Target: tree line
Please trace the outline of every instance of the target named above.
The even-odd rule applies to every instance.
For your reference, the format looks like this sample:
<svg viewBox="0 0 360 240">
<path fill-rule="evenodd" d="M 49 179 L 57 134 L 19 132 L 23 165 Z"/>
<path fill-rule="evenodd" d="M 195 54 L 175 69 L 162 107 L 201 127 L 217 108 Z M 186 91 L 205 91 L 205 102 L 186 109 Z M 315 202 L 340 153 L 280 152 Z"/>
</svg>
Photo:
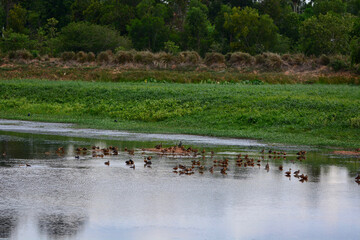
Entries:
<svg viewBox="0 0 360 240">
<path fill-rule="evenodd" d="M 204 56 L 206 52 L 215 52 L 224 53 L 242 51 L 253 55 L 269 51 L 277 53 L 303 53 L 307 55 L 331 55 L 338 54 L 351 55 L 352 62 L 360 62 L 360 0 L 264 0 L 260 1 L 246 0 L 31 0 L 0 0 L 1 51 L 6 52 L 25 48 L 35 53 L 55 55 L 64 51 L 90 51 L 96 53 L 106 50 L 149 50 L 153 52 L 165 51 L 173 53 L 188 50 L 193 50 Z"/>
</svg>

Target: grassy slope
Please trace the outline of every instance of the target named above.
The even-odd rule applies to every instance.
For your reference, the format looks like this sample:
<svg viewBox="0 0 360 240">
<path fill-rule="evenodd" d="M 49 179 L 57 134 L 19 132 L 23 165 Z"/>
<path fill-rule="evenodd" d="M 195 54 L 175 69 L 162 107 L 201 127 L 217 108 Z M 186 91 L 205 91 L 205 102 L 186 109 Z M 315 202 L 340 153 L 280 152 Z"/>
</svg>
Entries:
<svg viewBox="0 0 360 240">
<path fill-rule="evenodd" d="M 76 123 L 87 127 L 130 130 L 134 131 L 151 132 L 186 133 L 220 136 L 254 138 L 272 142 L 312 145 L 327 145 L 349 147 L 360 147 L 360 90 L 358 86 L 338 85 L 261 85 L 257 86 L 236 84 L 221 85 L 217 84 L 177 84 L 143 83 L 118 83 L 62 81 L 26 80 L 8 80 L 0 82 L 0 118 L 4 118 Z M 31 117 L 27 117 L 28 112 L 32 113 Z"/>
</svg>

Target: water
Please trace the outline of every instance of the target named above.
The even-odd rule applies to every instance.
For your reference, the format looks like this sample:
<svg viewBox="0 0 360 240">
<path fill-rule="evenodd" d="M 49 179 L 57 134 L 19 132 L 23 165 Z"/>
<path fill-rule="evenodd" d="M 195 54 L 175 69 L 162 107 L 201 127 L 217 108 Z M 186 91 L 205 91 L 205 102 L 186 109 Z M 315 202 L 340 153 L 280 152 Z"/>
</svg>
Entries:
<svg viewBox="0 0 360 240">
<path fill-rule="evenodd" d="M 6 152 L 6 156 L 0 156 L 0 238 L 19 239 L 289 239 L 359 239 L 358 217 L 360 213 L 360 187 L 354 180 L 359 170 L 359 158 L 340 157 L 330 154 L 331 149 L 318 149 L 295 146 L 269 145 L 252 140 L 225 139 L 183 135 L 135 134 L 125 132 L 76 129 L 69 125 L 8 121 L 0 121 L 0 153 Z M 184 145 L 207 149 L 204 160 L 200 155 L 195 159 L 207 167 L 202 175 L 196 170 L 194 175 L 179 175 L 172 172 L 175 165 L 180 164 L 191 165 L 193 158 L 160 156 L 155 153 L 141 151 L 142 147 L 152 147 L 160 142 L 167 146 L 177 142 L 181 139 Z M 264 169 L 268 154 L 261 163 L 261 167 L 235 167 L 236 155 L 240 153 L 258 159 L 262 148 L 287 151 L 287 158 L 269 159 L 270 171 Z M 93 158 L 90 152 L 75 159 L 77 147 L 94 145 L 102 147 L 115 146 L 135 149 L 135 155 L 131 156 L 126 151 L 120 151 L 118 156 L 106 156 L 102 158 Z M 218 169 L 212 174 L 208 171 L 214 159 L 229 158 L 229 171 L 223 176 Z M 296 177 L 286 178 L 283 173 L 291 168 L 309 176 L 308 182 L 301 183 Z M 301 162 L 295 159 L 297 150 L 308 150 L 307 159 Z M 152 168 L 143 167 L 143 156 L 152 156 Z M 135 171 L 124 164 L 131 157 L 135 162 Z M 64 146 L 66 154 L 56 154 L 56 148 Z M 279 165 L 284 165 L 284 171 L 277 170 Z M 110 159 L 110 167 L 103 163 Z M 211 157 L 211 149 L 216 154 Z"/>
</svg>

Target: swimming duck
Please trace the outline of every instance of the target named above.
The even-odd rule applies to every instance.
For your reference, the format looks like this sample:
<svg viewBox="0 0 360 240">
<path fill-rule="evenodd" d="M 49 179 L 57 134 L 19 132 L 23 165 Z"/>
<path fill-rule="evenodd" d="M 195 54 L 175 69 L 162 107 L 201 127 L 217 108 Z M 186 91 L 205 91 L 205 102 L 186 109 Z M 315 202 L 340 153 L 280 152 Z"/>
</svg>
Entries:
<svg viewBox="0 0 360 240">
<path fill-rule="evenodd" d="M 110 165 L 110 161 L 109 160 L 106 162 L 103 163 L 108 166 Z"/>
<path fill-rule="evenodd" d="M 265 167 L 265 170 L 269 171 L 270 168 L 268 162 Z"/>
<path fill-rule="evenodd" d="M 291 174 L 291 169 L 290 167 L 288 172 L 287 170 L 285 173 L 286 176 L 290 176 Z"/>
<path fill-rule="evenodd" d="M 283 166 L 281 164 L 279 167 L 280 172 L 281 171 L 283 170 Z"/>
</svg>

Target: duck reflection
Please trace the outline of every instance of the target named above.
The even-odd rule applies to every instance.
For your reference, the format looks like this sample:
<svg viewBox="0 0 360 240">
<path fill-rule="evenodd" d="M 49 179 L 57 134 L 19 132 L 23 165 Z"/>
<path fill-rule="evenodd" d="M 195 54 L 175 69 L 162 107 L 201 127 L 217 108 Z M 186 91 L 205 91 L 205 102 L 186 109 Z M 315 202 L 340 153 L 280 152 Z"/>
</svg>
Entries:
<svg viewBox="0 0 360 240">
<path fill-rule="evenodd" d="M 52 238 L 54 239 L 66 237 L 74 237 L 84 228 L 86 217 L 82 216 L 75 215 L 55 214 L 49 214 L 47 215 L 43 215 L 39 217 L 38 222 L 38 226 L 41 233 L 46 234 L 48 238 Z"/>
<path fill-rule="evenodd" d="M 5 238 L 10 238 L 14 230 L 17 225 L 18 221 L 18 217 L 17 213 L 13 210 L 0 210 L 0 239 Z"/>
</svg>

